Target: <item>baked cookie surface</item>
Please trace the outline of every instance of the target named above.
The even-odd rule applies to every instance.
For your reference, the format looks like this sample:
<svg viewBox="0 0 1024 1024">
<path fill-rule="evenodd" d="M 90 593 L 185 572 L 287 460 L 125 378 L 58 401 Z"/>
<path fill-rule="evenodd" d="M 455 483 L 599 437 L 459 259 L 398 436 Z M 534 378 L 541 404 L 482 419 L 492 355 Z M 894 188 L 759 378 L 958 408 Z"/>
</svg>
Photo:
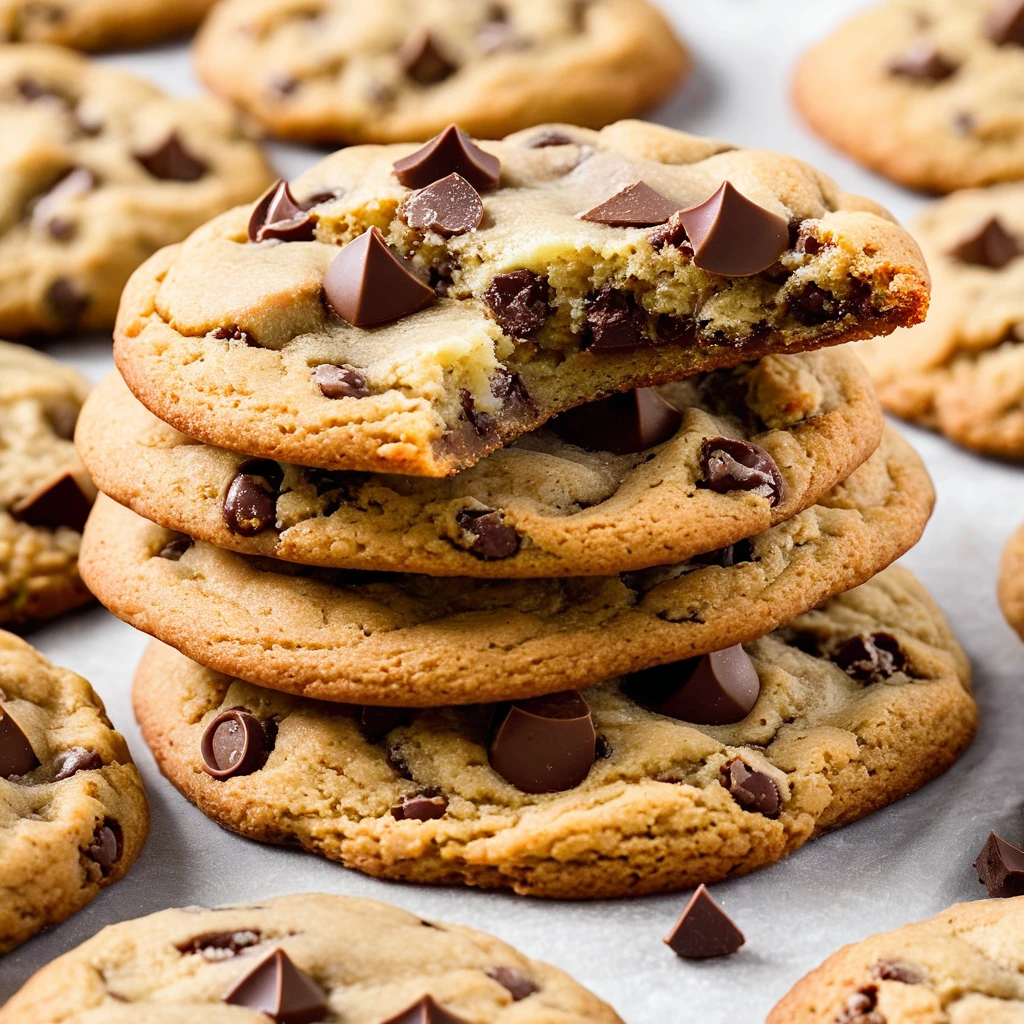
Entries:
<svg viewBox="0 0 1024 1024">
<path fill-rule="evenodd" d="M 1024 528 L 1020 528 L 1010 539 L 1004 548 L 1001 561 L 998 594 L 1000 605 L 1007 620 L 1013 629 L 1024 638 Z"/>
<path fill-rule="evenodd" d="M 98 65 L 71 51 L 43 44 L 0 45 L 0 333 L 9 336 L 111 328 L 122 289 L 132 272 L 160 247 L 178 241 L 211 217 L 260 193 L 271 173 L 257 145 L 241 134 L 230 111 L 212 102 L 172 99 L 140 78 L 112 67 Z"/>
<path fill-rule="evenodd" d="M 155 415 L 193 438 L 246 454 L 320 468 L 442 476 L 470 465 L 561 411 L 607 395 L 752 360 L 880 334 L 924 317 L 929 279 L 917 246 L 878 206 L 848 195 L 804 163 L 774 153 L 739 149 L 642 122 L 620 122 L 599 132 L 553 125 L 477 146 L 454 127 L 425 146 L 353 147 L 334 154 L 252 208 L 237 208 L 152 258 L 132 276 L 123 298 L 115 334 L 115 360 L 129 388 Z"/>
<path fill-rule="evenodd" d="M 228 552 L 158 527 L 101 495 L 83 542 L 82 573 L 93 591 L 115 614 L 209 667 L 264 685 L 323 699 L 384 705 L 427 706 L 511 699 L 593 684 L 616 675 L 753 640 L 837 594 L 865 582 L 916 542 L 930 514 L 934 495 L 925 469 L 908 444 L 890 431 L 876 454 L 812 508 L 703 563 L 661 567 L 620 576 L 522 580 L 482 580 L 316 569 Z"/>
<path fill-rule="evenodd" d="M 1016 98 L 1024 84 L 1024 34 L 1017 0 L 889 0 L 856 16 L 802 57 L 794 83 L 795 101 L 811 125 L 822 136 L 862 162 L 897 181 L 913 187 L 944 193 L 1024 177 L 1024 115 Z"/>
<path fill-rule="evenodd" d="M 0 42 L 53 44 L 85 50 L 105 50 L 144 45 L 192 30 L 214 4 L 215 0 L 85 0 L 0 0 Z"/>
<path fill-rule="evenodd" d="M 77 565 L 81 532 L 95 493 L 71 441 L 79 410 L 90 387 L 75 370 L 23 346 L 0 342 L 0 627 L 24 627 L 55 616 L 92 600 L 79 575 Z"/>
<path fill-rule="evenodd" d="M 857 347 L 874 379 L 882 403 L 895 414 L 938 430 L 957 443 L 980 452 L 1010 459 L 1024 459 L 1024 275 L 1024 185 L 1013 183 L 957 193 L 934 204 L 918 217 L 913 228 L 924 249 L 934 280 L 932 309 L 926 322 L 883 341 L 867 341 Z"/>
<path fill-rule="evenodd" d="M 426 5 L 416 0 L 380 0 L 372 4 L 335 0 L 299 5 L 287 0 L 236 0 L 219 5 L 197 39 L 197 67 L 206 85 L 287 138 L 355 143 L 388 143 L 426 139 L 454 121 L 476 136 L 494 138 L 548 120 L 598 127 L 642 112 L 670 93 L 688 69 L 688 56 L 665 19 L 647 0 L 504 0 L 441 0 Z"/>
<path fill-rule="evenodd" d="M 580 409 L 561 425 L 528 435 L 448 480 L 321 471 L 260 461 L 192 441 L 146 411 L 115 374 L 99 387 L 83 411 L 75 439 L 97 487 L 148 520 L 223 548 L 327 567 L 500 578 L 600 575 L 680 561 L 733 544 L 794 516 L 847 476 L 875 450 L 882 436 L 882 416 L 865 370 L 851 353 L 834 351 L 767 357 L 758 363 L 662 386 L 656 394 L 628 395 Z M 733 462 L 716 471 L 717 461 L 738 458 L 754 463 L 755 472 L 746 473 Z"/>
<path fill-rule="evenodd" d="M 322 893 L 282 896 L 253 904 L 222 907 L 173 909 L 111 926 L 41 970 L 0 1011 L 0 1023 L 9 1024 L 30 1019 L 41 1024 L 86 1024 L 100 1020 L 114 1024 L 182 1024 L 199 1019 L 205 1022 L 266 1021 L 252 995 L 263 979 L 285 976 L 288 1019 L 312 1021 L 390 1021 L 428 996 L 450 1016 L 412 1017 L 405 1019 L 464 1020 L 491 1024 L 623 1024 L 614 1010 L 557 968 L 532 960 L 490 935 L 461 926 L 423 920 L 399 908 L 371 900 Z M 249 988 L 239 984 L 252 977 Z"/>
<path fill-rule="evenodd" d="M 1024 956 L 1019 938 L 1024 921 L 1024 897 L 986 900 L 956 905 L 935 916 L 845 947 L 800 981 L 769 1015 L 767 1024 L 819 1024 L 826 1021 L 885 1021 L 889 1024 L 915 1024 L 921 1020 L 943 1024 L 1014 1024 L 1024 1019 Z"/>
<path fill-rule="evenodd" d="M 139 775 L 122 736 L 112 728 L 100 699 L 84 679 L 51 663 L 18 638 L 0 630 L 0 865 L 0 954 L 7 952 L 44 928 L 59 923 L 89 903 L 102 888 L 122 878 L 136 861 L 147 835 L 149 820 L 148 804 Z"/>
<path fill-rule="evenodd" d="M 612 680 L 583 691 L 597 737 L 597 754 L 581 782 L 552 793 L 524 792 L 491 766 L 488 735 L 493 708 L 476 706 L 415 711 L 379 723 L 356 708 L 286 696 L 204 669 L 164 645 L 151 645 L 137 674 L 133 698 L 143 733 L 165 775 L 208 816 L 229 829 L 264 841 L 295 844 L 376 876 L 420 882 L 511 888 L 522 894 L 564 898 L 625 896 L 687 888 L 747 872 L 782 858 L 812 838 L 897 800 L 947 768 L 970 742 L 976 724 L 967 661 L 936 606 L 908 571 L 894 566 L 860 587 L 745 647 L 760 679 L 760 694 L 748 715 L 735 725 L 697 725 L 648 710 L 635 701 L 628 681 Z M 202 737 L 223 712 L 240 710 L 261 722 L 265 762 L 248 773 L 216 778 L 203 769 Z M 843 655 L 853 643 L 877 652 L 888 646 L 890 661 L 876 673 Z M 755 803 L 748 772 L 760 783 L 760 803 Z"/>
</svg>

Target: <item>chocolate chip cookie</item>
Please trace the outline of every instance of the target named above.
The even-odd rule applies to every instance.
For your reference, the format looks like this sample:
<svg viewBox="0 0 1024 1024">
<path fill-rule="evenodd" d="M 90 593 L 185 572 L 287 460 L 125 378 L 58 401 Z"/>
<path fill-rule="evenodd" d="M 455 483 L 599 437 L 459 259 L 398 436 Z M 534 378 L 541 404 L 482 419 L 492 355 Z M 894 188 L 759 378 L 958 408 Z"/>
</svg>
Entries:
<svg viewBox="0 0 1024 1024">
<path fill-rule="evenodd" d="M 257 1021 L 269 1018 L 282 1024 L 327 1021 L 378 1021 L 382 1024 L 460 1024 L 471 1021 L 475 1024 L 623 1024 L 615 1011 L 560 970 L 532 960 L 492 936 L 463 926 L 423 920 L 401 909 L 375 901 L 322 893 L 294 895 L 208 910 L 198 907 L 168 910 L 111 926 L 38 972 L 0 1011 L 1 1024 L 31 1020 L 37 1024 L 59 1024 L 96 1019 L 115 1024 L 192 1020 Z"/>
<path fill-rule="evenodd" d="M 171 99 L 147 82 L 114 67 L 97 65 L 70 51 L 43 45 L 0 45 L 0 249 L 0 334 L 9 336 L 111 328 L 122 288 L 133 270 L 162 246 L 178 241 L 209 218 L 258 194 L 268 181 L 270 171 L 258 147 L 240 133 L 232 113 L 212 102 Z"/>
<path fill-rule="evenodd" d="M 249 455 L 320 468 L 442 476 L 469 465 L 564 410 L 605 396 L 755 359 L 885 333 L 923 318 L 928 298 L 927 274 L 917 246 L 878 206 L 840 192 L 833 183 L 797 160 L 765 152 L 739 149 L 642 122 L 620 122 L 599 132 L 550 125 L 479 146 L 453 126 L 424 146 L 353 147 L 331 155 L 290 186 L 281 181 L 253 207 L 235 209 L 149 260 L 128 282 L 115 335 L 116 362 L 129 388 L 155 415 L 195 439 Z"/>
<path fill-rule="evenodd" d="M 213 5 L 213 0 L 64 0 L 0 0 L 0 42 L 23 43 L 49 43 L 85 50 L 105 50 L 146 45 L 193 29 Z"/>
<path fill-rule="evenodd" d="M 1024 302 L 1024 184 L 1006 184 L 984 189 L 963 191 L 943 199 L 918 216 L 914 229 L 927 255 L 934 282 L 932 311 L 926 322 L 882 342 L 868 341 L 859 347 L 886 407 L 898 415 L 935 429 L 968 448 L 1005 458 L 1024 459 Z"/>
<path fill-rule="evenodd" d="M 1009 1024 L 1024 1019 L 1024 959 L 1021 955 L 1019 938 L 1024 922 L 1024 897 L 1012 899 L 986 900 L 956 905 L 928 920 L 910 924 L 841 949 L 816 970 L 803 978 L 769 1015 L 767 1024 L 821 1024 L 825 1022 L 908 1024 L 926 1021 L 972 1024 Z"/>
<path fill-rule="evenodd" d="M 734 544 L 798 513 L 847 476 L 876 449 L 882 434 L 882 417 L 865 371 L 854 355 L 836 350 L 788 356 L 768 356 L 757 363 L 617 396 L 578 408 L 448 480 L 312 470 L 244 456 L 194 442 L 160 421 L 135 400 L 116 373 L 100 386 L 86 405 L 77 432 L 78 447 L 97 485 L 107 494 L 157 524 L 230 550 L 335 568 L 503 578 L 600 575 L 681 561 Z"/>
<path fill-rule="evenodd" d="M 1019 0 L 891 0 L 862 12 L 805 55 L 795 78 L 794 92 L 797 105 L 816 132 L 867 165 L 903 184 L 942 193 L 1024 177 L 1024 115 L 1017 99 L 1024 84 L 1024 4 Z"/>
<path fill-rule="evenodd" d="M 757 638 L 833 596 L 866 581 L 917 542 L 932 508 L 933 490 L 921 462 L 905 442 L 890 431 L 877 453 L 815 506 L 745 542 L 693 562 L 607 577 L 523 580 L 487 580 L 319 569 L 228 552 L 151 524 L 101 495 L 83 542 L 82 573 L 92 590 L 116 615 L 208 666 L 270 687 L 324 699 L 386 705 L 425 706 L 511 699 L 593 684 L 617 674 L 693 656 Z"/>
<path fill-rule="evenodd" d="M 91 600 L 77 567 L 81 533 L 96 493 L 76 453 L 71 439 L 79 411 L 89 387 L 76 371 L 30 349 L 0 341 L 0 626 L 23 627 L 55 616 Z"/>
<path fill-rule="evenodd" d="M 59 923 L 89 903 L 102 888 L 122 878 L 138 858 L 148 830 L 148 805 L 141 781 L 122 736 L 112 728 L 99 698 L 84 679 L 51 663 L 14 635 L 0 631 L 0 914 L 0 954 L 6 953 L 44 928 Z"/>
<path fill-rule="evenodd" d="M 206 85 L 287 138 L 355 143 L 388 143 L 426 139 L 455 120 L 474 135 L 493 138 L 549 120 L 596 127 L 642 112 L 669 94 L 688 70 L 688 55 L 657 8 L 646 0 L 436 0 L 428 4 L 411 0 L 377 0 L 372 4 L 335 0 L 298 4 L 285 0 L 232 0 L 218 5 L 196 43 L 197 67 Z"/>
<path fill-rule="evenodd" d="M 1024 526 L 1010 538 L 1002 554 L 998 592 L 999 601 L 1004 614 L 1010 625 L 1024 638 Z"/>
<path fill-rule="evenodd" d="M 133 700 L 144 735 L 165 775 L 206 814 L 225 827 L 262 841 L 295 844 L 375 876 L 420 882 L 511 888 L 522 894 L 566 898 L 634 895 L 696 886 L 772 864 L 817 836 L 897 800 L 948 768 L 973 737 L 976 716 L 967 661 L 938 609 L 908 571 L 896 567 L 746 647 L 606 682 L 586 690 L 512 704 L 410 711 L 331 704 L 283 695 L 202 668 L 166 646 L 152 644 L 137 673 Z M 753 691 L 738 701 L 748 674 Z M 729 654 L 737 664 L 715 664 Z"/>
</svg>

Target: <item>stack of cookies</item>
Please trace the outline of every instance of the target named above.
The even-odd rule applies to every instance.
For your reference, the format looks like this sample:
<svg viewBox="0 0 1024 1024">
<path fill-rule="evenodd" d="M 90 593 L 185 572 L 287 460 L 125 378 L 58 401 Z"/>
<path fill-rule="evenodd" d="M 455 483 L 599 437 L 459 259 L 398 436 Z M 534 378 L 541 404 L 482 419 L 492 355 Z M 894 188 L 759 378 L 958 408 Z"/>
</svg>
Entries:
<svg viewBox="0 0 1024 1024">
<path fill-rule="evenodd" d="M 751 870 L 900 797 L 946 769 L 970 741 L 976 719 L 965 658 L 931 599 L 905 570 L 887 567 L 920 538 L 934 495 L 916 453 L 884 423 L 864 368 L 839 342 L 876 337 L 924 318 L 928 278 L 917 246 L 884 212 L 796 160 L 628 121 L 597 131 L 552 124 L 479 145 L 453 125 L 426 144 L 347 148 L 151 258 L 133 277 L 122 300 L 114 348 L 119 371 L 89 397 L 75 439 L 101 495 L 84 535 L 80 570 L 92 590 L 115 614 L 157 638 L 136 675 L 136 714 L 163 773 L 215 821 L 255 839 L 294 843 L 377 876 L 569 897 L 669 891 Z"/>
</svg>

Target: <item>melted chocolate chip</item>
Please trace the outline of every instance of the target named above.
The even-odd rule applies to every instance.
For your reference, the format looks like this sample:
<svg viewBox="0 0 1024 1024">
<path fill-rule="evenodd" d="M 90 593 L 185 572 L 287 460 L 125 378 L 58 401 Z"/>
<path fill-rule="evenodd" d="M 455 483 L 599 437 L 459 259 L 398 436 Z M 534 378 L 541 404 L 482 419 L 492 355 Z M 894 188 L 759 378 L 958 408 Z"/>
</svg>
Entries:
<svg viewBox="0 0 1024 1024">
<path fill-rule="evenodd" d="M 646 236 L 649 243 L 654 250 L 659 252 L 668 247 L 673 247 L 692 256 L 693 250 L 688 238 L 685 227 L 677 211 L 664 223 L 650 231 Z"/>
<path fill-rule="evenodd" d="M 200 742 L 200 750 L 204 771 L 215 778 L 220 779 L 249 775 L 263 767 L 271 746 L 267 729 L 255 716 L 242 709 L 234 708 L 225 711 L 216 716 L 205 730 Z"/>
<path fill-rule="evenodd" d="M 177 131 L 173 131 L 152 149 L 132 154 L 135 158 L 153 177 L 163 180 L 186 181 L 190 182 L 198 180 L 205 176 L 209 169 L 207 165 L 188 150 Z"/>
<path fill-rule="evenodd" d="M 548 426 L 563 440 L 589 451 L 606 451 L 616 454 L 630 454 L 645 451 L 663 443 L 676 435 L 682 422 L 682 414 L 654 389 L 643 388 L 595 401 L 565 412 L 548 422 Z"/>
<path fill-rule="evenodd" d="M 539 987 L 523 970 L 500 966 L 486 969 L 485 973 L 509 992 L 512 996 L 514 1002 L 518 1002 L 539 991 Z"/>
<path fill-rule="evenodd" d="M 748 811 L 759 813 L 769 818 L 777 818 L 781 810 L 781 797 L 777 784 L 767 774 L 751 769 L 741 758 L 733 758 L 722 767 L 722 783 L 739 805 Z"/>
<path fill-rule="evenodd" d="M 780 503 L 784 495 L 785 483 L 776 463 L 763 448 L 746 441 L 722 437 L 703 440 L 701 448 L 700 464 L 705 484 L 717 493 L 727 493 L 733 491 L 746 491 L 768 499 L 772 508 Z"/>
<path fill-rule="evenodd" d="M 1024 851 L 1008 843 L 992 831 L 974 864 L 980 880 L 985 886 L 991 898 L 1006 898 L 1024 895 Z"/>
<path fill-rule="evenodd" d="M 106 818 L 102 824 L 98 826 L 94 833 L 92 840 L 85 850 L 86 856 L 98 865 L 104 877 L 108 875 L 110 871 L 120 860 L 123 854 L 123 835 L 120 826 L 114 819 Z"/>
<path fill-rule="evenodd" d="M 452 173 L 409 197 L 400 207 L 399 214 L 410 227 L 419 230 L 432 230 L 446 238 L 476 229 L 480 225 L 483 215 L 483 205 L 479 194 L 474 187 L 457 173 Z"/>
<path fill-rule="evenodd" d="M 257 243 L 272 239 L 288 242 L 310 241 L 314 239 L 316 220 L 305 208 L 298 203 L 292 193 L 288 182 L 280 178 L 257 202 L 248 224 L 248 234 L 250 241 Z"/>
<path fill-rule="evenodd" d="M 366 398 L 371 393 L 362 374 L 349 365 L 321 364 L 313 370 L 313 381 L 325 398 L 331 399 L 354 398 Z"/>
<path fill-rule="evenodd" d="M 831 293 L 810 282 L 789 298 L 789 309 L 800 323 L 806 326 L 817 326 L 836 320 L 844 314 L 843 304 Z"/>
<path fill-rule="evenodd" d="M 53 317 L 63 329 L 73 329 L 79 322 L 89 305 L 89 298 L 74 281 L 60 276 L 50 284 L 45 293 L 44 300 Z"/>
<path fill-rule="evenodd" d="M 668 936 L 663 940 L 679 957 L 687 959 L 705 959 L 729 955 L 738 951 L 745 944 L 745 937 L 724 911 L 710 895 L 701 883 Z"/>
<path fill-rule="evenodd" d="M 609 350 L 631 350 L 651 344 L 651 340 L 646 336 L 647 314 L 632 292 L 617 290 L 609 287 L 602 290 L 588 305 L 584 323 L 584 338 L 588 348 L 596 351 Z"/>
<path fill-rule="evenodd" d="M 457 65 L 447 56 L 435 37 L 429 30 L 424 29 L 417 32 L 404 43 L 398 53 L 399 63 L 406 75 L 411 79 L 421 85 L 432 85 L 443 81 L 452 75 L 457 69 Z"/>
<path fill-rule="evenodd" d="M 413 796 L 403 796 L 398 803 L 392 806 L 391 811 L 392 817 L 398 820 L 414 820 L 423 821 L 443 818 L 447 810 L 448 802 L 446 798 L 439 795 L 431 796 L 424 794 L 420 794 Z"/>
<path fill-rule="evenodd" d="M 641 180 L 624 188 L 603 203 L 579 215 L 580 219 L 617 227 L 635 227 L 659 225 L 667 221 L 679 208 L 679 204 L 659 193 Z"/>
<path fill-rule="evenodd" d="M 295 965 L 284 950 L 279 948 L 253 966 L 222 998 L 225 1003 L 250 1009 L 265 1015 L 277 1024 L 314 1024 L 323 1020 L 330 1012 L 326 994 L 313 978 Z"/>
<path fill-rule="evenodd" d="M 422 188 L 452 173 L 457 173 L 479 191 L 498 186 L 500 176 L 500 161 L 474 144 L 468 135 L 455 125 L 451 125 L 409 156 L 399 160 L 392 166 L 400 183 L 410 188 Z"/>
<path fill-rule="evenodd" d="M 1003 0 L 1003 2 L 992 11 L 985 24 L 985 32 L 989 39 L 997 45 L 1011 45 L 1024 46 L 1024 0 Z"/>
<path fill-rule="evenodd" d="M 878 632 L 868 635 L 853 636 L 829 658 L 853 678 L 864 683 L 874 683 L 885 680 L 906 667 L 906 659 L 897 639 L 887 633 Z"/>
<path fill-rule="evenodd" d="M 27 774 L 34 770 L 40 763 L 28 738 L 8 711 L 0 705 L 0 778 L 9 779 Z"/>
<path fill-rule="evenodd" d="M 73 776 L 82 771 L 98 770 L 103 767 L 103 761 L 101 755 L 96 751 L 79 746 L 75 746 L 63 752 L 57 757 L 55 765 L 57 769 L 54 781 L 62 781 Z"/>
<path fill-rule="evenodd" d="M 91 511 L 92 500 L 73 473 L 63 472 L 44 482 L 33 492 L 15 503 L 9 512 L 15 520 L 33 526 L 51 529 L 66 527 L 81 533 Z"/>
<path fill-rule="evenodd" d="M 412 711 L 407 709 L 386 707 L 364 706 L 360 713 L 360 728 L 365 738 L 370 742 L 375 743 L 380 741 L 395 728 L 408 724 L 412 717 Z"/>
<path fill-rule="evenodd" d="M 259 930 L 247 929 L 230 932 L 214 932 L 202 934 L 184 942 L 175 945 L 182 955 L 200 954 L 207 961 L 219 961 L 233 958 L 246 949 L 259 944 L 263 940 Z"/>
<path fill-rule="evenodd" d="M 191 548 L 193 543 L 192 539 L 186 536 L 182 536 L 173 539 L 165 544 L 158 554 L 159 557 L 169 561 L 178 562 L 186 552 Z"/>
<path fill-rule="evenodd" d="M 468 551 L 482 560 L 497 560 L 510 557 L 518 551 L 521 543 L 520 538 L 514 527 L 504 521 L 503 513 L 499 510 L 487 509 L 470 509 L 466 508 L 459 511 L 456 515 L 457 524 L 468 537 Z"/>
<path fill-rule="evenodd" d="M 550 291 L 547 278 L 526 268 L 497 275 L 492 280 L 484 294 L 484 301 L 491 314 L 505 333 L 514 337 L 528 339 L 533 337 L 544 325 L 550 313 L 549 301 Z"/>
<path fill-rule="evenodd" d="M 223 512 L 225 523 L 232 532 L 242 536 L 254 536 L 276 524 L 278 488 L 281 482 L 281 471 L 278 464 L 265 460 L 250 460 L 240 466 L 230 484 L 223 503 Z"/>
<path fill-rule="evenodd" d="M 957 71 L 957 65 L 944 56 L 934 43 L 924 39 L 919 39 L 914 42 L 900 55 L 888 63 L 889 74 L 919 81 L 936 82 L 944 80 L 952 76 Z"/>
</svg>

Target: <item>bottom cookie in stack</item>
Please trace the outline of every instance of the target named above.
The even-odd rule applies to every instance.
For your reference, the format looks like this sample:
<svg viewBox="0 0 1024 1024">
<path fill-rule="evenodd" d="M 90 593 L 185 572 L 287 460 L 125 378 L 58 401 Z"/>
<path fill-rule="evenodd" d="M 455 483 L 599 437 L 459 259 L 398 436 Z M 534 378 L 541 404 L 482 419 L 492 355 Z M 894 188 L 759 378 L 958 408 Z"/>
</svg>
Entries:
<svg viewBox="0 0 1024 1024">
<path fill-rule="evenodd" d="M 134 693 L 137 718 L 162 771 L 202 812 L 229 829 L 259 840 L 295 844 L 375 876 L 421 882 L 510 888 L 522 894 L 560 898 L 603 897 L 670 891 L 741 874 L 780 860 L 819 834 L 851 822 L 906 795 L 947 769 L 969 744 L 977 725 L 967 660 L 934 603 L 909 571 L 895 567 L 744 647 L 691 662 L 665 666 L 575 692 L 511 704 L 407 710 L 361 707 L 310 700 L 275 692 L 204 668 L 162 644 L 153 644 L 139 668 Z"/>
</svg>

